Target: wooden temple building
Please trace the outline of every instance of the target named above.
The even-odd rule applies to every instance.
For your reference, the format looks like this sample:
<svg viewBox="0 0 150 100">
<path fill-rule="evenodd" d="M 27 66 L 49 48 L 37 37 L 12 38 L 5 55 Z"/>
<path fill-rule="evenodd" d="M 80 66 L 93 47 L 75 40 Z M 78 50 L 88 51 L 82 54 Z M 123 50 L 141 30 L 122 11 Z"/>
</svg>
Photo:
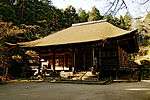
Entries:
<svg viewBox="0 0 150 100">
<path fill-rule="evenodd" d="M 39 54 L 40 56 L 41 62 L 45 62 L 43 64 L 47 69 L 55 71 L 75 71 L 73 72 L 88 71 L 94 70 L 97 72 L 103 73 L 102 76 L 107 77 L 111 76 L 115 79 L 117 79 L 118 73 L 123 73 L 127 71 L 134 70 L 136 69 L 134 65 L 129 62 L 128 57 L 129 54 L 135 53 L 139 51 L 137 40 L 137 30 L 129 31 L 124 30 L 117 27 L 105 21 L 101 20 L 99 21 L 87 22 L 83 23 L 75 24 L 68 28 L 49 35 L 49 36 L 34 41 L 21 43 L 17 43 L 22 47 L 23 47 L 36 50 Z"/>
</svg>

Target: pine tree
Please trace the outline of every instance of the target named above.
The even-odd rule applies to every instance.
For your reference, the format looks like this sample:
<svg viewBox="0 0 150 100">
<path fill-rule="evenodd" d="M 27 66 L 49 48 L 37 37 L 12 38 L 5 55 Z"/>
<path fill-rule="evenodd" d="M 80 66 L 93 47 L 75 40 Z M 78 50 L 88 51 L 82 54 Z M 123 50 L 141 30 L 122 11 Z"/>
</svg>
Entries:
<svg viewBox="0 0 150 100">
<path fill-rule="evenodd" d="M 89 11 L 89 16 L 88 21 L 92 21 L 101 20 L 103 18 L 100 14 L 99 10 L 94 6 L 91 11 L 90 13 Z"/>
<path fill-rule="evenodd" d="M 88 20 L 89 15 L 87 14 L 85 10 L 81 9 L 80 8 L 78 13 L 80 22 L 87 22 Z"/>
</svg>

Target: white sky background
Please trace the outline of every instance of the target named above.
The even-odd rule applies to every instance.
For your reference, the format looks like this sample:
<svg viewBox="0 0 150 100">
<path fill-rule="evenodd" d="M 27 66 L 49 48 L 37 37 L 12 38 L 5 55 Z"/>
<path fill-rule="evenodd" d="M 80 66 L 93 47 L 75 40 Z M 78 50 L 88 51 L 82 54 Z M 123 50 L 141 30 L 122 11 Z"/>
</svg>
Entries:
<svg viewBox="0 0 150 100">
<path fill-rule="evenodd" d="M 68 7 L 70 5 L 71 5 L 76 8 L 77 12 L 79 8 L 81 8 L 87 11 L 90 11 L 93 6 L 97 6 L 95 7 L 99 9 L 101 14 L 103 15 L 108 9 L 108 7 L 109 9 L 108 4 L 109 6 L 108 1 L 111 1 L 109 0 L 51 0 L 53 5 L 57 7 L 57 8 L 64 9 Z M 126 3 L 128 7 L 129 11 L 132 17 L 133 16 L 134 18 L 138 17 L 143 16 L 148 12 L 146 11 L 150 11 L 150 1 L 143 5 L 140 5 L 140 3 L 142 3 L 147 0 L 124 0 Z M 126 10 L 121 10 L 123 11 L 119 11 L 117 14 L 117 16 L 120 15 L 124 15 L 126 12 Z M 112 1 L 114 0 L 111 0 Z"/>
</svg>

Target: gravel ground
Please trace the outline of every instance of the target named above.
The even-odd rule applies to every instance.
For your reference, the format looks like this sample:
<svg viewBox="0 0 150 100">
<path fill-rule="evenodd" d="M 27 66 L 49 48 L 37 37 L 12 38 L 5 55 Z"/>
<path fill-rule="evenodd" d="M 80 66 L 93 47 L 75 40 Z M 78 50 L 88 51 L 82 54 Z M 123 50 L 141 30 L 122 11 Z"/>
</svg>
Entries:
<svg viewBox="0 0 150 100">
<path fill-rule="evenodd" d="M 150 82 L 141 82 L 123 83 L 115 83 L 108 85 L 95 85 L 77 84 L 71 84 L 53 83 L 42 82 L 40 83 L 12 83 L 4 85 L 0 85 L 0 100 L 150 100 Z"/>
</svg>

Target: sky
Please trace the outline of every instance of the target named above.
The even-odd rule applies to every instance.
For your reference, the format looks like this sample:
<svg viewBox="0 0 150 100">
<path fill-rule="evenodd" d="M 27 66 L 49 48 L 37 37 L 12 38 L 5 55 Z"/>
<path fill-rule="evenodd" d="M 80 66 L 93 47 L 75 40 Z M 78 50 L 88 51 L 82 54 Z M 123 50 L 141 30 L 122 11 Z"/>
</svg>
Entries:
<svg viewBox="0 0 150 100">
<path fill-rule="evenodd" d="M 112 0 L 52 0 L 52 4 L 58 8 L 63 9 L 67 8 L 70 4 L 71 5 L 76 8 L 77 11 L 81 8 L 87 11 L 90 11 L 93 6 L 94 6 L 99 9 L 102 15 L 108 10 L 109 6 L 108 7 L 109 3 L 108 1 L 114 1 Z M 150 11 L 150 1 L 143 5 L 140 5 L 140 3 L 142 3 L 147 0 L 124 0 L 127 5 L 131 16 L 135 18 L 140 17 L 144 17 L 142 16 L 146 15 L 147 11 Z M 124 15 L 126 12 L 125 8 L 124 10 L 119 11 L 117 14 L 117 16 Z"/>
</svg>

